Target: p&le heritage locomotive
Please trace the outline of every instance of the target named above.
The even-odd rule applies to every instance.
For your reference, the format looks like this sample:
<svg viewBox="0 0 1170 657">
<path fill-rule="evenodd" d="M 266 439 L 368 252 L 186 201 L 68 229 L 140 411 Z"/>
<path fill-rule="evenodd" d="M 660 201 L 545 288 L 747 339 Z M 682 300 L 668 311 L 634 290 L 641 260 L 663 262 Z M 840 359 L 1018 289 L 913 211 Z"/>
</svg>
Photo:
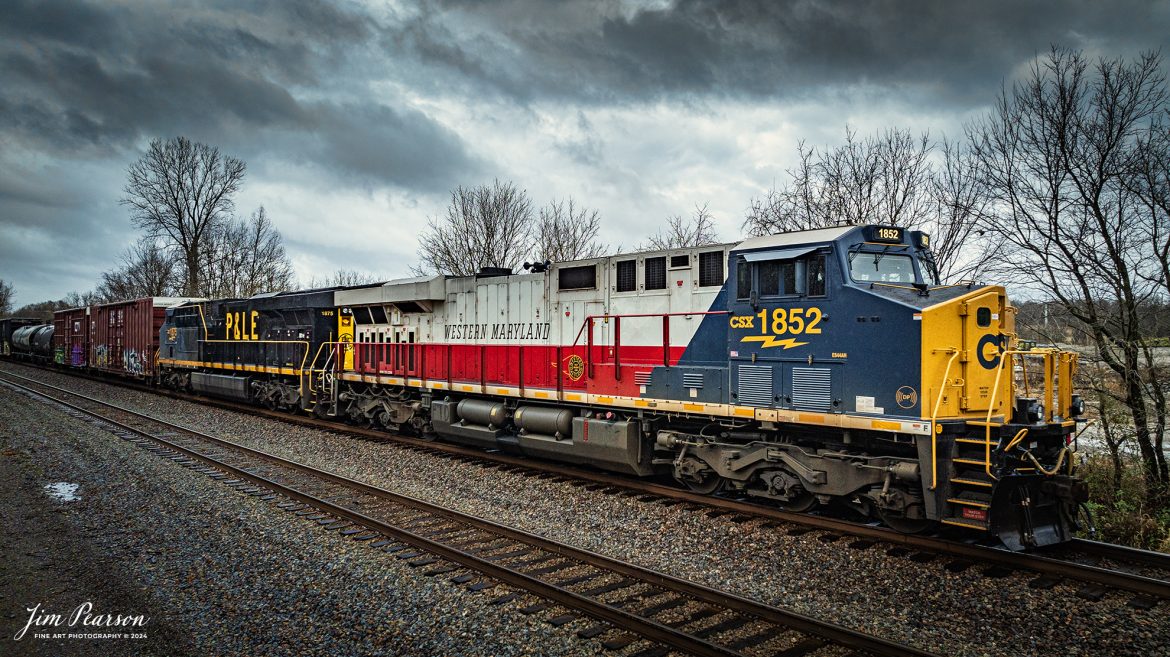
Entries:
<svg viewBox="0 0 1170 657">
<path fill-rule="evenodd" d="M 803 511 L 828 503 L 841 503 L 902 531 L 919 531 L 943 524 L 998 537 L 1013 550 L 1069 540 L 1087 489 L 1075 475 L 1075 429 L 1084 404 L 1071 390 L 1077 355 L 1057 349 L 1019 349 L 1006 290 L 998 285 L 937 285 L 927 234 L 888 226 L 847 226 L 751 238 L 736 244 L 659 251 L 549 264 L 522 274 L 494 270 L 467 277 L 420 277 L 364 286 L 260 295 L 247 299 L 195 301 L 169 307 L 159 331 L 158 380 L 165 385 L 438 438 L 643 476 L 669 475 L 698 492 L 727 490 Z"/>
</svg>

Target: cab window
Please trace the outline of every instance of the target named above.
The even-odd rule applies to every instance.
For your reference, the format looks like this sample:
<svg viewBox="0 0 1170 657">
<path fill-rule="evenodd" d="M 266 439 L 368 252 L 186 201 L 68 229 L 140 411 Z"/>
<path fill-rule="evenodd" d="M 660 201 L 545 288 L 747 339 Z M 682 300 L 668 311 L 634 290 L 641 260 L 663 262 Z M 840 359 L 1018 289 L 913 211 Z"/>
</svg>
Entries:
<svg viewBox="0 0 1170 657">
<path fill-rule="evenodd" d="M 826 256 L 822 254 L 814 254 L 807 257 L 788 259 L 764 260 L 751 263 L 742 258 L 737 259 L 736 283 L 737 287 L 736 298 L 742 300 L 750 299 L 754 289 L 759 297 L 810 296 L 826 296 Z"/>
<path fill-rule="evenodd" d="M 744 258 L 740 257 L 736 261 L 737 299 L 745 301 L 750 299 L 752 290 L 752 267 Z"/>
<path fill-rule="evenodd" d="M 808 296 L 825 296 L 826 292 L 826 280 L 825 255 L 816 255 L 811 257 L 807 261 L 807 292 Z"/>
<path fill-rule="evenodd" d="M 908 255 L 898 255 L 885 253 L 863 252 L 855 252 L 850 255 L 850 276 L 856 282 L 914 283 L 915 277 L 912 258 Z"/>
</svg>

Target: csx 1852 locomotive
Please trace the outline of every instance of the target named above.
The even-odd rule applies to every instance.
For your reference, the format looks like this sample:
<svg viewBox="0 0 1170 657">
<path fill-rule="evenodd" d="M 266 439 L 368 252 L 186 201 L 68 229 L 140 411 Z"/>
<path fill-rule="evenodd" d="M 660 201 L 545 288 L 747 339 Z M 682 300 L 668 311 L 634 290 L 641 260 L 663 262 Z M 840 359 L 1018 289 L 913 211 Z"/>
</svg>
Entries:
<svg viewBox="0 0 1170 657">
<path fill-rule="evenodd" d="M 1086 487 L 1074 474 L 1073 436 L 1083 403 L 1072 391 L 1076 355 L 1055 349 L 1018 350 L 1013 313 L 1003 287 L 992 285 L 936 285 L 927 235 L 890 226 L 850 226 L 750 238 L 741 243 L 532 265 L 527 273 L 488 269 L 476 276 L 413 278 L 374 285 L 192 303 L 168 309 L 160 335 L 159 371 L 162 382 L 178 387 L 402 430 L 461 443 L 584 464 L 638 476 L 669 475 L 697 491 L 730 490 L 799 511 L 839 502 L 906 532 L 944 524 L 997 535 L 1013 550 L 1068 540 Z"/>
</svg>

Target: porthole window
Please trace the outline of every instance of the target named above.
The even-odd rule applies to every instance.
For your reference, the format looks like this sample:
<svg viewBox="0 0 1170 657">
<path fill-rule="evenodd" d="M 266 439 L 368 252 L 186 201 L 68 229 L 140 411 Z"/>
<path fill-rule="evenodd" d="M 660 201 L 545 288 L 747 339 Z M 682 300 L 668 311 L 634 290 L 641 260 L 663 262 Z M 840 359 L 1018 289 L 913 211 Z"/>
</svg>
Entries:
<svg viewBox="0 0 1170 657">
<path fill-rule="evenodd" d="M 990 327 L 992 318 L 991 308 L 986 307 L 981 307 L 977 309 L 976 318 L 977 325 L 982 328 Z"/>
</svg>

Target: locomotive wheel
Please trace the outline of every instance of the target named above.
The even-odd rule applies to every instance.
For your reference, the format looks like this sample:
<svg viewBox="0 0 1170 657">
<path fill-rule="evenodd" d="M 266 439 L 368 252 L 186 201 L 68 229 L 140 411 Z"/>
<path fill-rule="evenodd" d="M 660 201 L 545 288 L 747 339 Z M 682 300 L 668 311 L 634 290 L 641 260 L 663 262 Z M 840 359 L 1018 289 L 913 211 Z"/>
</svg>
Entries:
<svg viewBox="0 0 1170 657">
<path fill-rule="evenodd" d="M 787 511 L 799 513 L 807 512 L 819 504 L 815 495 L 804 490 L 802 493 L 787 501 L 777 501 L 777 504 L 783 509 Z"/>
<path fill-rule="evenodd" d="M 905 516 L 878 509 L 878 515 L 882 522 L 892 529 L 900 533 L 909 534 L 920 534 L 929 531 L 937 526 L 936 521 L 923 518 L 906 518 Z"/>
<path fill-rule="evenodd" d="M 693 492 L 704 494 L 713 494 L 719 491 L 723 486 L 725 482 L 723 478 L 713 473 L 709 473 L 702 476 L 701 480 L 694 480 L 686 478 L 678 479 L 684 485 Z"/>
</svg>

